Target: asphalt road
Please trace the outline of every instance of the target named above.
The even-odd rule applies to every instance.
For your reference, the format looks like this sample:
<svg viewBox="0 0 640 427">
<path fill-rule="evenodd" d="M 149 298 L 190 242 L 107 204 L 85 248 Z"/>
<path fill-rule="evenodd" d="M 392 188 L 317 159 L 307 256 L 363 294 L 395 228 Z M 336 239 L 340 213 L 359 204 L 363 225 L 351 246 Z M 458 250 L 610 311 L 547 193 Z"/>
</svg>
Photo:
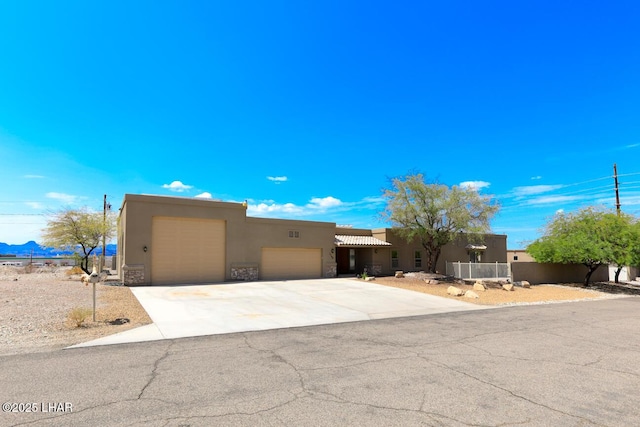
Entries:
<svg viewBox="0 0 640 427">
<path fill-rule="evenodd" d="M 353 426 L 633 426 L 640 425 L 640 297 L 622 299 L 516 307 L 308 327 L 67 350 L 54 352 L 0 357 L 0 401 L 14 403 L 8 409 L 18 411 L 0 413 L 0 425 L 59 426 Z"/>
</svg>

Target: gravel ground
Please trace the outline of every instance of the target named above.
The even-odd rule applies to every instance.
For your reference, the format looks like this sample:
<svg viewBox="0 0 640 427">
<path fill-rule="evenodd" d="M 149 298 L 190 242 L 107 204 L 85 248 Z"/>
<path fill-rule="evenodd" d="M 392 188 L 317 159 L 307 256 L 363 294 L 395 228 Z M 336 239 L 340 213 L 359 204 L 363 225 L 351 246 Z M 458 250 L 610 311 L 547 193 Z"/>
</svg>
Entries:
<svg viewBox="0 0 640 427">
<path fill-rule="evenodd" d="M 437 284 L 425 284 L 425 279 L 435 278 L 433 275 L 417 273 L 407 273 L 404 278 L 386 277 L 375 278 L 375 283 L 434 295 L 484 305 L 504 305 L 527 304 L 575 301 L 590 299 L 616 298 L 618 296 L 611 293 L 590 289 L 585 289 L 579 284 L 554 285 L 556 284 L 535 285 L 530 288 L 525 288 L 514 286 L 514 291 L 506 291 L 502 289 L 489 287 L 486 291 L 474 291 L 480 298 L 453 297 L 447 293 L 448 287 L 453 285 L 465 291 L 473 290 L 473 286 L 467 284 L 446 282 L 444 281 Z"/>
<path fill-rule="evenodd" d="M 93 285 L 85 286 L 77 275 L 69 275 L 70 267 L 44 267 L 27 274 L 24 267 L 12 267 L 2 266 L 0 270 L 0 355 L 37 352 L 54 350 L 151 323 L 150 318 L 127 287 L 96 284 L 96 323 L 90 314 L 81 327 L 77 327 L 68 317 L 71 310 L 77 307 L 92 309 L 93 303 Z M 128 323 L 120 324 L 118 319 L 129 319 Z"/>
</svg>

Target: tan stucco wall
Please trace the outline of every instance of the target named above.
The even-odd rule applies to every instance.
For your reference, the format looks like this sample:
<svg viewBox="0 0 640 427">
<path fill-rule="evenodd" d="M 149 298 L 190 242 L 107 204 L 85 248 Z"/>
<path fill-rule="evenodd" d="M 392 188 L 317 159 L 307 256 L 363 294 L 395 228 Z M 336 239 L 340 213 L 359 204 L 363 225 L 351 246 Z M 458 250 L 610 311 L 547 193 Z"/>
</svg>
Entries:
<svg viewBox="0 0 640 427">
<path fill-rule="evenodd" d="M 528 262 L 515 262 L 511 264 L 513 282 L 526 280 L 532 284 L 557 283 L 582 283 L 588 271 L 587 267 L 581 264 L 559 264 Z M 600 281 L 609 281 L 608 267 L 605 265 L 599 267 L 592 275 L 590 280 L 593 282 Z"/>
<path fill-rule="evenodd" d="M 535 259 L 524 250 L 508 250 L 507 253 L 507 258 L 508 262 L 513 262 L 511 263 L 520 262 L 535 262 Z"/>
<path fill-rule="evenodd" d="M 426 261 L 423 248 L 417 241 L 408 243 L 387 228 L 373 230 L 336 227 L 335 223 L 323 222 L 257 218 L 246 217 L 246 207 L 241 203 L 232 203 L 190 198 L 136 195 L 126 194 L 120 211 L 118 241 L 118 272 L 123 278 L 123 270 L 138 272 L 144 279 L 140 284 L 151 284 L 151 261 L 154 248 L 151 241 L 153 217 L 158 216 L 225 220 L 226 233 L 225 280 L 232 280 L 232 269 L 240 266 L 260 269 L 263 248 L 321 248 L 322 276 L 331 277 L 336 267 L 335 234 L 371 236 L 390 243 L 393 247 L 359 247 L 356 252 L 357 273 L 361 273 L 364 267 L 382 266 L 382 274 L 392 274 L 395 270 L 420 271 L 425 269 Z M 445 273 L 445 262 L 469 262 L 469 255 L 465 246 L 469 243 L 464 237 L 445 246 L 439 259 L 437 271 Z M 481 262 L 507 262 L 506 247 L 506 235 L 486 235 L 484 242 L 487 247 Z M 400 265 L 396 268 L 391 267 L 391 250 L 398 250 Z M 423 254 L 422 267 L 417 269 L 414 264 L 414 253 L 417 249 Z M 300 238 L 289 238 L 289 231 L 297 231 Z M 142 250 L 146 245 L 147 251 Z"/>
<path fill-rule="evenodd" d="M 394 270 L 406 271 L 425 271 L 426 267 L 426 254 L 424 249 L 417 239 L 409 243 L 404 239 L 394 233 L 392 229 L 385 228 L 372 230 L 372 235 L 377 238 L 388 242 L 393 245 L 389 250 L 387 255 L 388 259 L 383 270 L 385 274 L 392 274 Z M 440 273 L 445 274 L 446 270 L 446 262 L 470 262 L 469 254 L 466 248 L 470 241 L 463 234 L 459 239 L 446 245 L 442 248 L 442 252 L 438 260 L 436 270 Z M 497 235 L 491 234 L 484 236 L 483 242 L 487 247 L 482 256 L 482 262 L 492 263 L 497 262 L 503 263 L 507 262 L 506 235 Z M 394 250 L 398 251 L 398 261 L 399 263 L 397 268 L 391 268 L 391 252 Z M 422 258 L 422 267 L 419 268 L 415 267 L 415 251 L 420 251 Z"/>
<path fill-rule="evenodd" d="M 327 267 L 331 265 L 335 268 L 335 223 L 323 222 L 271 219 L 247 217 L 246 222 L 246 232 L 240 245 L 244 248 L 244 256 L 247 262 L 260 262 L 262 254 L 262 248 L 322 248 L 322 270 L 324 276 Z M 289 231 L 299 231 L 299 238 L 289 238 Z"/>
<path fill-rule="evenodd" d="M 370 229 L 363 229 L 344 227 L 336 227 L 335 230 L 335 234 L 338 235 L 361 236 L 372 236 L 372 230 Z"/>
<path fill-rule="evenodd" d="M 226 229 L 225 278 L 230 281 L 232 265 L 237 264 L 260 264 L 263 247 L 284 247 L 321 248 L 323 271 L 332 265 L 335 269 L 334 239 L 335 223 L 254 218 L 246 217 L 246 208 L 243 204 L 188 198 L 135 195 L 126 194 L 121 209 L 118 248 L 120 256 L 118 266 L 119 275 L 123 278 L 123 268 L 140 268 L 144 273 L 144 284 L 151 284 L 151 262 L 153 250 L 151 239 L 153 217 L 157 216 L 224 220 Z M 299 231 L 299 238 L 289 238 L 289 230 Z M 147 251 L 142 250 L 146 245 Z"/>
</svg>

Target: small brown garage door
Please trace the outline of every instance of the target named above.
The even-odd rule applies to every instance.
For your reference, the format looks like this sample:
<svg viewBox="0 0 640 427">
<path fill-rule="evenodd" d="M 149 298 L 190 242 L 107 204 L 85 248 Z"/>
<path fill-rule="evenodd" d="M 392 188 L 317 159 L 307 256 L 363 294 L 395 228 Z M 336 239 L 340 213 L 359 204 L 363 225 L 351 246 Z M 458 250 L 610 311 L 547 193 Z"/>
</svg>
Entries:
<svg viewBox="0 0 640 427">
<path fill-rule="evenodd" d="M 321 278 L 321 248 L 262 248 L 261 276 L 263 280 L 297 279 L 316 278 Z"/>
<path fill-rule="evenodd" d="M 152 221 L 151 266 L 151 281 L 153 285 L 165 284 L 196 283 L 225 281 L 225 221 L 219 220 L 167 217 L 154 217 Z"/>
</svg>

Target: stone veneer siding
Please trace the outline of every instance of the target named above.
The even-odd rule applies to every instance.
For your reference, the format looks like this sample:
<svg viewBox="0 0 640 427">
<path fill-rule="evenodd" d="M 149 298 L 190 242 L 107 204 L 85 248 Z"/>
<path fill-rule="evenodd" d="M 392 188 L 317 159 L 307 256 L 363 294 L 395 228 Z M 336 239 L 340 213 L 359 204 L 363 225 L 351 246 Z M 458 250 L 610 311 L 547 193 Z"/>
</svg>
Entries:
<svg viewBox="0 0 640 427">
<path fill-rule="evenodd" d="M 332 278 L 337 277 L 337 264 L 335 263 L 327 263 L 326 265 L 325 263 L 324 273 L 324 277 L 328 278 Z"/>
<path fill-rule="evenodd" d="M 381 275 L 382 273 L 382 264 L 372 264 L 366 266 L 368 276 L 369 275 Z"/>
<path fill-rule="evenodd" d="M 231 265 L 231 280 L 236 280 L 253 281 L 259 279 L 259 269 L 258 264 L 249 264 L 245 265 Z"/>
<path fill-rule="evenodd" d="M 122 281 L 123 279 L 123 284 L 128 286 L 133 285 L 140 285 L 145 283 L 144 265 L 137 265 L 129 266 L 125 265 L 123 268 L 123 274 Z"/>
</svg>

